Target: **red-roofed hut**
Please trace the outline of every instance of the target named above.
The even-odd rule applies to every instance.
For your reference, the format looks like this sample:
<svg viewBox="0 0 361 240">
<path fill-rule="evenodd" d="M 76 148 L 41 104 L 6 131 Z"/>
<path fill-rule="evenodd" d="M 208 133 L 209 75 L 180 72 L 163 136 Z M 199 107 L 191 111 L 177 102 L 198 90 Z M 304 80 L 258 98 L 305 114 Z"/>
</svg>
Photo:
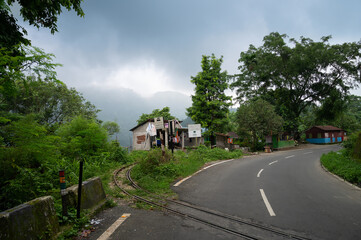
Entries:
<svg viewBox="0 0 361 240">
<path fill-rule="evenodd" d="M 311 143 L 321 144 L 330 143 L 341 142 L 345 139 L 344 138 L 346 135 L 345 131 L 339 128 L 332 126 L 329 125 L 325 126 L 315 126 L 311 128 L 306 131 L 306 140 Z"/>
</svg>

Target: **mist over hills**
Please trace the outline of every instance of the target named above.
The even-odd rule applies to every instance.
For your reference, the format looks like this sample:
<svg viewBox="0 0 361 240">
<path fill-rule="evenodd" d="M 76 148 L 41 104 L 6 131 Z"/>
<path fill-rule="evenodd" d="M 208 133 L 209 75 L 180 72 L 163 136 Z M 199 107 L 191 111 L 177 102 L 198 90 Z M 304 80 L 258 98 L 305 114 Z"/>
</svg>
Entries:
<svg viewBox="0 0 361 240">
<path fill-rule="evenodd" d="M 177 92 L 159 92 L 151 96 L 146 98 L 139 95 L 132 90 L 123 88 L 108 89 L 83 88 L 78 90 L 82 92 L 84 97 L 102 111 L 98 115 L 98 119 L 105 121 L 113 121 L 118 123 L 120 127 L 120 132 L 117 136 L 121 146 L 128 147 L 131 145 L 132 136 L 129 130 L 137 125 L 137 121 L 140 115 L 144 113 L 150 113 L 155 109 L 161 109 L 167 106 L 170 108 L 171 114 L 181 120 L 186 119 L 185 110 L 192 105 L 191 97 L 187 95 Z"/>
</svg>

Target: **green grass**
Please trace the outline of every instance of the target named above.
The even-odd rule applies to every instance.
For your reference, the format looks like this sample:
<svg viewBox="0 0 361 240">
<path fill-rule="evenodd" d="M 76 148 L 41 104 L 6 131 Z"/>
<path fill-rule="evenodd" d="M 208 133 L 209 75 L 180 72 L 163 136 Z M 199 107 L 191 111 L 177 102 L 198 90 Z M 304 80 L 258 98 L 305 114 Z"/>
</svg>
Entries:
<svg viewBox="0 0 361 240">
<path fill-rule="evenodd" d="M 346 151 L 340 151 L 338 152 L 331 152 L 327 154 L 324 154 L 321 158 L 321 162 L 323 166 L 331 172 L 339 176 L 349 182 L 357 185 L 361 187 L 361 162 L 357 160 L 353 159 L 349 156 Z"/>
<path fill-rule="evenodd" d="M 173 157 L 168 150 L 163 158 L 160 149 L 155 149 L 148 152 L 146 156 L 140 161 L 138 165 L 133 168 L 132 175 L 133 179 L 137 181 L 140 186 L 151 192 L 162 195 L 171 196 L 175 194 L 171 191 L 170 187 L 176 180 L 190 175 L 197 171 L 206 163 L 211 161 L 238 158 L 242 157 L 242 151 L 235 151 L 229 152 L 225 150 L 217 148 L 211 149 L 204 146 L 200 146 L 195 150 L 191 150 L 186 153 L 179 151 L 174 152 Z"/>
</svg>

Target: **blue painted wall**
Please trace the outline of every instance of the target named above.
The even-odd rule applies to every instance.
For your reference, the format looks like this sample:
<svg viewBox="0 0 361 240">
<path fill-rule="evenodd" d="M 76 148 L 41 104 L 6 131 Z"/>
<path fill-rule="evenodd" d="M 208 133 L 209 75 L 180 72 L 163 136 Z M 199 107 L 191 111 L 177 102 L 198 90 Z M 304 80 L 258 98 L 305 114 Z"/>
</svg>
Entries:
<svg viewBox="0 0 361 240">
<path fill-rule="evenodd" d="M 310 139 L 311 138 L 305 140 L 308 141 L 310 143 L 320 144 L 331 143 L 331 142 L 331 138 L 312 138 Z M 337 137 L 337 142 L 342 142 L 342 138 L 341 137 Z M 336 138 L 332 138 L 333 141 L 332 142 L 336 142 Z"/>
</svg>

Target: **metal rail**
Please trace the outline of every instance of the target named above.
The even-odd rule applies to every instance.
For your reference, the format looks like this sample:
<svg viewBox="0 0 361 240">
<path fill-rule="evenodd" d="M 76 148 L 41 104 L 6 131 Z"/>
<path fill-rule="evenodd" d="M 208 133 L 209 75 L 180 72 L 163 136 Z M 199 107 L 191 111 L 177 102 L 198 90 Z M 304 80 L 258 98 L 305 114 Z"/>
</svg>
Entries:
<svg viewBox="0 0 361 240">
<path fill-rule="evenodd" d="M 291 239 L 304 240 L 310 240 L 309 238 L 287 233 L 276 229 L 258 224 L 245 221 L 230 215 L 215 212 L 201 208 L 197 206 L 182 202 L 163 198 L 163 197 L 154 194 L 144 189 L 137 185 L 131 177 L 131 171 L 133 167 L 132 167 L 126 171 L 126 177 L 134 188 L 144 191 L 150 194 L 156 198 L 180 205 L 186 207 L 219 217 L 232 221 L 253 227 L 254 228 L 263 230 L 284 237 Z M 128 167 L 124 167 L 115 172 L 114 177 L 114 181 L 117 186 L 127 195 L 135 199 L 146 203 L 152 205 L 159 207 L 168 211 L 189 219 L 202 223 L 206 225 L 242 238 L 247 239 L 251 239 L 255 240 L 260 238 L 252 236 L 251 235 L 234 230 L 222 226 L 202 219 L 196 216 L 189 214 L 184 213 L 178 210 L 173 209 L 169 207 L 162 205 L 139 196 L 131 194 L 122 188 L 118 183 L 116 177 L 120 171 L 121 172 Z"/>
<path fill-rule="evenodd" d="M 160 196 L 150 192 L 145 189 L 142 188 L 138 185 L 135 182 L 131 177 L 131 172 L 134 166 L 127 170 L 127 171 L 126 175 L 132 186 L 137 189 L 144 191 L 160 199 L 162 199 L 172 203 L 190 208 L 209 214 L 219 217 L 220 217 L 233 221 L 254 227 L 259 228 L 272 233 L 285 237 L 293 239 L 302 240 L 312 240 L 309 238 L 281 231 L 270 227 L 255 223 L 252 223 L 224 213 L 220 213 L 209 210 L 207 210 L 198 206 L 174 200 L 168 199 L 166 199 Z"/>
</svg>

